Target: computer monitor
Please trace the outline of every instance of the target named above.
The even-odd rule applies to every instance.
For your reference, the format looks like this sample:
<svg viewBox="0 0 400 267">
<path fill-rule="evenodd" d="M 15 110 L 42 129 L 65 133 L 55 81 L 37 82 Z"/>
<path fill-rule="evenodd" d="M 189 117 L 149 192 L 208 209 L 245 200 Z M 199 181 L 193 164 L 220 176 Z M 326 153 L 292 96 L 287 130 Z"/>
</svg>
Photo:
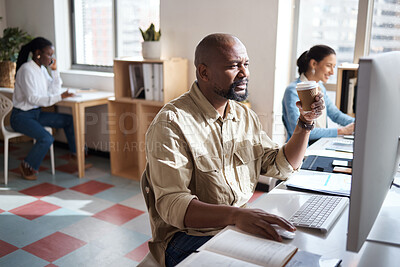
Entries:
<svg viewBox="0 0 400 267">
<path fill-rule="evenodd" d="M 354 153 L 352 177 L 347 242 L 347 251 L 358 252 L 368 236 L 393 181 L 395 173 L 398 169 L 399 153 L 400 119 L 400 52 L 397 51 L 361 58 L 359 62 L 357 100 L 355 126 Z"/>
</svg>

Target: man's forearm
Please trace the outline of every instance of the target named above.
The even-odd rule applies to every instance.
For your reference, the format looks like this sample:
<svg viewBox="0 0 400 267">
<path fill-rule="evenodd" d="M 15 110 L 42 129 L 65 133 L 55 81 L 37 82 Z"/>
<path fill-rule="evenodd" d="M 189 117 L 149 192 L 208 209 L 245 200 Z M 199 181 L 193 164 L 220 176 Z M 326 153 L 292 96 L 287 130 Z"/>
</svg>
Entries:
<svg viewBox="0 0 400 267">
<path fill-rule="evenodd" d="M 240 208 L 230 206 L 210 204 L 202 202 L 194 198 L 189 204 L 185 215 L 184 222 L 186 227 L 191 228 L 206 228 L 223 227 L 235 224 L 235 214 Z"/>
</svg>

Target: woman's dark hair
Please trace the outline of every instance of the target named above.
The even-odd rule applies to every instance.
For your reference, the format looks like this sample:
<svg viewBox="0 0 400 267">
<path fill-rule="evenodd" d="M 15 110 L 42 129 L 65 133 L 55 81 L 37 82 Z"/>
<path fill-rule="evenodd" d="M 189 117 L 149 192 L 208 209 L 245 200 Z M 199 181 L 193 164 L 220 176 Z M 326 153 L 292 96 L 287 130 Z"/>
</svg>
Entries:
<svg viewBox="0 0 400 267">
<path fill-rule="evenodd" d="M 42 37 L 37 37 L 28 43 L 22 46 L 19 52 L 16 67 L 16 72 L 28 59 L 29 53 L 32 52 L 32 53 L 37 50 L 41 50 L 46 47 L 50 46 L 51 47 L 53 46 L 51 42 L 48 40 Z"/>
<path fill-rule="evenodd" d="M 335 51 L 331 47 L 324 45 L 315 45 L 309 50 L 302 53 L 302 54 L 297 60 L 298 71 L 299 75 L 300 75 L 308 70 L 310 60 L 313 59 L 318 62 L 322 60 L 327 56 L 334 54 L 336 55 Z"/>
</svg>

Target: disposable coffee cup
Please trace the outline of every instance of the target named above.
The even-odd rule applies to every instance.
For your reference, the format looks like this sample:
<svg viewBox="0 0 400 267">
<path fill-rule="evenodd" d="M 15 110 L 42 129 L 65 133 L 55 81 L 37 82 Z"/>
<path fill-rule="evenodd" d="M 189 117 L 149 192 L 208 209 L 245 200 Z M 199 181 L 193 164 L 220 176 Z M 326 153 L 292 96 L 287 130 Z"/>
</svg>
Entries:
<svg viewBox="0 0 400 267">
<path fill-rule="evenodd" d="M 318 84 L 314 81 L 309 81 L 305 82 L 302 82 L 297 84 L 296 88 L 299 98 L 301 102 L 302 108 L 304 111 L 309 112 L 313 109 L 311 109 L 311 104 L 316 101 L 315 100 L 315 96 L 317 96 L 319 91 L 318 88 Z"/>
</svg>

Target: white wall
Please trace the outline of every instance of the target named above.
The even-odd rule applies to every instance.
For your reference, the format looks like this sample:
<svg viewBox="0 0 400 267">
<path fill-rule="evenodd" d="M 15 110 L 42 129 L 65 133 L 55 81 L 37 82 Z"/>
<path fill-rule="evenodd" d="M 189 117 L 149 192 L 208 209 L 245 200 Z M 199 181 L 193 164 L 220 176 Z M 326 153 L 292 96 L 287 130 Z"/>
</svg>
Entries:
<svg viewBox="0 0 400 267">
<path fill-rule="evenodd" d="M 0 0 L 0 17 L 2 17 L 2 20 L 0 20 L 0 31 L 1 37 L 4 29 L 5 27 L 6 29 L 6 24 L 7 24 L 6 22 L 7 18 L 6 13 L 6 9 L 5 0 Z"/>
<path fill-rule="evenodd" d="M 293 35 L 294 4 L 295 0 L 288 0 L 284 1 L 279 1 L 277 43 L 275 68 L 274 97 L 273 122 L 272 140 L 282 145 L 286 141 L 284 125 L 282 119 L 282 99 L 286 88 L 290 82 L 290 67 L 292 63 L 292 45 L 294 36 Z"/>
<path fill-rule="evenodd" d="M 208 0 L 198 1 L 176 0 L 161 0 L 162 55 L 166 57 L 177 56 L 188 58 L 190 66 L 189 71 L 189 81 L 193 82 L 195 78 L 195 73 L 193 62 L 195 47 L 202 38 L 211 33 L 220 32 L 229 33 L 235 35 L 246 45 L 250 61 L 250 69 L 249 98 L 253 108 L 259 116 L 266 131 L 270 137 L 272 133 L 272 121 L 274 97 L 275 64 L 278 12 L 278 0 L 253 0 L 249 1 L 231 0 Z"/>
<path fill-rule="evenodd" d="M 55 43 L 54 10 L 53 0 L 6 0 L 7 26 L 10 27 L 19 27 L 26 31 L 30 34 L 34 36 L 41 36 Z"/>
<path fill-rule="evenodd" d="M 208 0 L 198 1 L 176 0 L 161 0 L 162 57 L 180 57 L 189 58 L 189 81 L 188 88 L 195 79 L 195 70 L 193 64 L 194 50 L 199 41 L 208 34 L 218 32 L 230 33 L 238 37 L 246 45 L 250 59 L 250 68 L 249 99 L 252 104 L 252 108 L 256 111 L 267 134 L 273 137 L 273 123 L 281 118 L 274 119 L 275 115 L 279 116 L 280 102 L 284 89 L 289 82 L 289 69 L 290 41 L 292 17 L 291 10 L 293 0 L 253 0 L 249 1 L 229 0 Z M 35 36 L 42 36 L 49 39 L 55 44 L 57 57 L 60 63 L 61 76 L 66 87 L 96 88 L 102 90 L 113 91 L 113 75 L 109 73 L 92 73 L 69 70 L 71 56 L 70 51 L 68 4 L 68 0 L 0 0 L 0 6 L 5 1 L 7 17 L 7 26 L 19 26 Z M 96 136 L 100 131 L 95 125 L 87 128 L 87 136 L 91 139 L 107 141 L 108 135 Z M 107 109 L 103 107 L 98 110 L 99 118 L 105 113 Z"/>
</svg>

